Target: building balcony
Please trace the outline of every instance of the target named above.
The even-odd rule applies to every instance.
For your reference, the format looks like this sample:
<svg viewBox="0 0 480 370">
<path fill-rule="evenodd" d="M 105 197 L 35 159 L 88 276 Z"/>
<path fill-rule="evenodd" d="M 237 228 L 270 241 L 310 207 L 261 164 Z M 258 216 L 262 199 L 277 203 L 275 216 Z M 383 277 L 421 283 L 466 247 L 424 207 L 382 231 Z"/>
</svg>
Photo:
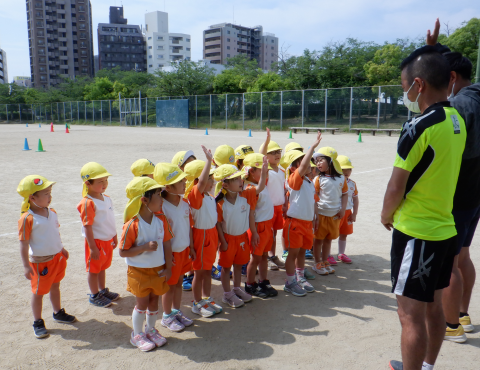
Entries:
<svg viewBox="0 0 480 370">
<path fill-rule="evenodd" d="M 216 45 L 220 46 L 221 45 L 221 41 L 219 40 L 215 40 L 213 41 L 207 41 L 204 43 L 205 47 L 210 46 L 218 46 Z"/>
<path fill-rule="evenodd" d="M 59 58 L 61 60 L 68 60 L 69 59 L 68 55 L 60 55 Z"/>
</svg>

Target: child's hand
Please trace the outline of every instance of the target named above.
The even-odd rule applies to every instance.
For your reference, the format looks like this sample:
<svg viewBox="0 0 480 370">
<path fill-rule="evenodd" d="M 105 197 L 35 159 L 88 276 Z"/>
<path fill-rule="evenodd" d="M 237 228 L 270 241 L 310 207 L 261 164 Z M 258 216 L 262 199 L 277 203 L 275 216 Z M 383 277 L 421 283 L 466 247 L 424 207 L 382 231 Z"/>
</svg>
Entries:
<svg viewBox="0 0 480 370">
<path fill-rule="evenodd" d="M 251 242 L 252 246 L 256 247 L 257 246 L 258 246 L 260 240 L 259 236 L 257 232 L 254 233 L 252 232 Z"/>
<path fill-rule="evenodd" d="M 263 155 L 262 171 L 264 174 L 267 170 L 268 172 L 268 164 L 269 166 L 268 161 L 266 154 L 264 157 Z"/>
<path fill-rule="evenodd" d="M 348 218 L 348 222 L 352 222 L 350 223 L 356 222 L 356 214 L 355 216 L 352 212 L 352 214 L 350 214 Z"/>
<path fill-rule="evenodd" d="M 321 131 L 318 131 L 317 134 L 317 136 L 315 141 L 312 146 L 314 148 L 316 148 L 320 143 L 322 139 L 322 136 Z"/>
<path fill-rule="evenodd" d="M 211 150 L 206 148 L 206 147 L 202 145 L 203 146 L 201 146 L 204 152 L 207 159 L 208 160 L 212 161 L 213 160 L 213 156 Z"/>
<path fill-rule="evenodd" d="M 314 224 L 314 233 L 316 233 L 320 226 L 320 217 L 317 216 L 315 221 Z"/>
<path fill-rule="evenodd" d="M 265 144 L 268 146 L 269 143 L 271 139 L 271 136 L 269 128 L 267 126 L 266 130 L 267 136 Z"/>
<path fill-rule="evenodd" d="M 65 257 L 68 261 L 69 255 L 69 253 L 64 247 L 61 252 L 62 252 L 62 253 Z"/>
<path fill-rule="evenodd" d="M 341 220 L 341 218 L 342 220 L 345 214 L 345 210 L 341 209 L 338 214 L 334 216 L 334 219 L 337 218 Z"/>
<path fill-rule="evenodd" d="M 113 249 L 115 249 L 117 247 L 118 243 L 117 235 L 115 235 L 115 237 L 113 239 Z"/>
<path fill-rule="evenodd" d="M 172 272 L 171 268 L 165 268 L 159 276 L 160 277 L 165 277 L 165 280 L 168 281 L 169 281 L 172 274 Z"/>
<path fill-rule="evenodd" d="M 145 250 L 149 252 L 154 251 L 156 251 L 158 247 L 158 243 L 155 241 L 150 241 L 149 243 L 145 244 Z"/>
<path fill-rule="evenodd" d="M 192 261 L 194 261 L 196 258 L 196 250 L 195 252 L 194 248 L 190 248 L 190 252 L 189 255 Z"/>
<path fill-rule="evenodd" d="M 100 253 L 99 249 L 95 246 L 94 247 L 90 247 L 90 259 L 93 260 L 99 260 L 100 258 Z"/>
<path fill-rule="evenodd" d="M 31 266 L 25 266 L 24 269 L 24 275 L 26 279 L 31 280 L 32 280 L 33 276 L 33 270 Z"/>
<path fill-rule="evenodd" d="M 286 204 L 285 203 L 282 207 L 283 218 L 286 218 L 287 217 L 288 205 Z"/>
<path fill-rule="evenodd" d="M 227 251 L 228 247 L 228 244 L 226 242 L 222 242 L 221 240 L 220 245 L 220 250 L 224 252 Z"/>
</svg>

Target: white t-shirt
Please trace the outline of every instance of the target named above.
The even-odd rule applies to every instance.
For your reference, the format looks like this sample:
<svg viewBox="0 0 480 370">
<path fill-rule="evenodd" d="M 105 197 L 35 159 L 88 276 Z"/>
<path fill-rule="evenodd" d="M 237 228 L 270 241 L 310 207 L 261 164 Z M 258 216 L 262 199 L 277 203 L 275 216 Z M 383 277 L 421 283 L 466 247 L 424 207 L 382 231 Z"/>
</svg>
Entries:
<svg viewBox="0 0 480 370">
<path fill-rule="evenodd" d="M 165 200 L 164 200 L 162 208 L 165 215 L 169 223 L 175 237 L 171 239 L 172 252 L 181 252 L 190 246 L 190 208 L 187 202 L 182 199 L 177 206 Z"/>
<path fill-rule="evenodd" d="M 268 188 L 266 187 L 258 194 L 258 198 L 255 210 L 255 222 L 257 223 L 271 220 L 274 215 L 274 206 L 270 196 Z M 245 187 L 247 188 L 250 186 L 256 186 L 258 185 L 251 182 L 245 181 Z"/>
<path fill-rule="evenodd" d="M 33 219 L 29 242 L 29 256 L 38 256 L 38 257 L 55 255 L 63 249 L 63 245 L 60 237 L 59 228 L 60 227 L 56 213 L 50 209 L 48 211 L 48 217 L 41 216 L 33 212 L 29 208 L 28 214 L 33 216 Z M 25 224 L 25 222 L 28 216 L 23 219 Z"/>
<path fill-rule="evenodd" d="M 150 225 L 142 219 L 140 215 L 138 215 L 138 234 L 134 245 L 142 245 L 155 240 L 158 244 L 157 250 L 150 252 L 144 252 L 133 257 L 127 257 L 125 258 L 127 265 L 142 268 L 151 268 L 161 266 L 165 264 L 164 250 L 163 248 L 164 232 L 165 234 L 163 223 L 158 217 L 154 216 Z"/>
<path fill-rule="evenodd" d="M 295 171 L 286 182 L 287 189 L 290 194 L 289 197 L 289 201 L 290 205 L 287 211 L 287 216 L 301 220 L 309 221 L 313 221 L 315 210 L 315 189 L 313 183 L 305 175 L 303 178 Z"/>
<path fill-rule="evenodd" d="M 348 188 L 343 175 L 339 177 L 332 177 L 327 175 L 325 176 L 318 176 L 314 178 L 315 189 L 320 199 L 317 203 L 318 213 L 328 217 L 333 217 L 341 210 L 342 202 L 342 194 L 348 193 Z"/>
<path fill-rule="evenodd" d="M 195 185 L 190 193 L 189 192 L 188 198 L 194 222 L 194 227 L 197 229 L 201 229 L 205 230 L 210 229 L 216 227 L 217 219 L 217 212 L 215 199 L 209 195 L 201 194 L 198 190 L 197 185 Z"/>
<path fill-rule="evenodd" d="M 358 191 L 355 182 L 349 178 L 347 179 L 348 193 L 348 197 L 347 210 L 352 210 L 354 205 L 353 202 L 353 198 L 357 197 L 358 195 Z"/>
<path fill-rule="evenodd" d="M 93 198 L 87 194 L 86 197 L 93 201 L 95 205 L 95 214 L 94 221 L 92 225 L 92 229 L 94 237 L 94 239 L 105 241 L 109 241 L 117 234 L 115 222 L 115 218 L 113 204 L 109 196 L 103 195 L 103 201 L 99 199 Z M 82 236 L 85 237 L 85 229 L 82 225 Z"/>
<path fill-rule="evenodd" d="M 256 204 L 256 188 L 250 188 L 238 194 L 234 204 L 230 203 L 227 199 L 223 199 L 218 205 L 219 221 L 221 222 L 223 231 L 229 235 L 236 236 L 244 234 L 249 228 L 249 216 L 251 207 L 250 204 Z"/>
<path fill-rule="evenodd" d="M 269 176 L 268 181 L 266 186 L 267 188 L 274 206 L 284 205 L 285 201 L 285 171 L 279 167 L 277 173 L 273 170 L 269 170 Z"/>
</svg>

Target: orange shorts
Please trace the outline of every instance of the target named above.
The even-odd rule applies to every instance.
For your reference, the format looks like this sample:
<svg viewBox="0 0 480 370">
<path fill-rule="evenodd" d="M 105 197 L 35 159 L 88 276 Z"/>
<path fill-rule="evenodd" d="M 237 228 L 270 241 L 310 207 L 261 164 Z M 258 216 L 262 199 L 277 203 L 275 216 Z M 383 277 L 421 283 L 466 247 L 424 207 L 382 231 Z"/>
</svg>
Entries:
<svg viewBox="0 0 480 370">
<path fill-rule="evenodd" d="M 137 297 L 144 297 L 152 293 L 159 296 L 165 294 L 169 289 L 165 276 L 160 276 L 165 268 L 165 264 L 161 266 L 152 268 L 141 268 L 132 266 L 128 266 L 127 275 L 127 290 Z"/>
<path fill-rule="evenodd" d="M 190 258 L 190 247 L 186 247 L 184 251 L 180 252 L 173 252 L 172 273 L 170 278 L 167 283 L 170 285 L 176 285 L 181 277 L 192 269 L 192 261 Z"/>
<path fill-rule="evenodd" d="M 339 227 L 339 231 L 340 235 L 349 235 L 353 233 L 353 223 L 349 223 L 348 221 L 348 217 L 352 214 L 352 210 L 346 210 L 344 217 L 341 219 Z"/>
<path fill-rule="evenodd" d="M 320 219 L 319 227 L 315 235 L 315 239 L 321 240 L 326 239 L 333 240 L 338 238 L 340 233 L 339 228 L 341 219 L 334 219 L 334 217 L 330 217 L 322 215 L 317 215 Z"/>
<path fill-rule="evenodd" d="M 41 263 L 34 263 L 30 262 L 30 265 L 33 270 L 33 275 L 31 282 L 32 293 L 38 295 L 44 295 L 49 293 L 52 285 L 61 281 L 64 277 L 67 264 L 66 259 L 62 252 L 60 252 L 55 255 L 53 259 L 47 262 Z"/>
<path fill-rule="evenodd" d="M 278 230 L 282 230 L 284 225 L 283 210 L 283 205 L 277 205 L 279 206 L 274 206 L 274 215 L 272 220 L 273 224 L 273 228 L 275 231 Z"/>
<path fill-rule="evenodd" d="M 200 229 L 192 228 L 193 236 L 194 248 L 196 252 L 196 258 L 193 262 L 193 270 L 211 270 L 216 258 L 216 254 L 218 249 L 218 235 L 216 227 L 210 229 Z"/>
<path fill-rule="evenodd" d="M 220 255 L 218 264 L 223 268 L 231 268 L 233 264 L 239 265 L 243 265 L 249 262 L 250 258 L 250 245 L 247 233 L 241 234 L 243 235 L 234 236 L 224 233 L 225 238 L 229 248 L 225 251 L 220 250 L 219 256 Z"/>
<path fill-rule="evenodd" d="M 283 230 L 283 235 L 285 239 L 285 247 L 289 249 L 291 248 L 294 249 L 302 248 L 307 250 L 312 248 L 313 244 L 313 226 L 312 221 L 301 220 L 294 218 L 287 217 L 285 223 Z"/>
<path fill-rule="evenodd" d="M 250 250 L 251 254 L 258 255 L 260 256 L 270 251 L 273 244 L 274 237 L 273 230 L 273 220 L 274 219 L 257 223 L 256 224 L 257 231 L 260 240 L 258 245 L 254 247 L 251 242 L 251 233 L 250 228 L 247 232 L 249 240 L 250 246 Z"/>
<path fill-rule="evenodd" d="M 113 254 L 113 249 L 114 243 L 113 239 L 106 241 L 99 240 L 95 239 L 96 245 L 100 252 L 100 258 L 97 260 L 92 260 L 90 257 L 90 249 L 87 241 L 85 238 L 85 251 L 86 271 L 93 273 L 98 273 L 109 268 L 111 265 Z"/>
</svg>

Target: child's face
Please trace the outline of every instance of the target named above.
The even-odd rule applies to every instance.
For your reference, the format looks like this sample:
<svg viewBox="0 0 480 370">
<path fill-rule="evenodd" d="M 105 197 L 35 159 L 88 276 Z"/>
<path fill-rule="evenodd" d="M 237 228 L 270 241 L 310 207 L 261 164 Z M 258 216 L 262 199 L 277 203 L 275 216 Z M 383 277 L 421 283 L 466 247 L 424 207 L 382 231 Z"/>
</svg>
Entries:
<svg viewBox="0 0 480 370">
<path fill-rule="evenodd" d="M 278 150 L 274 151 L 267 153 L 267 159 L 269 164 L 278 166 L 279 163 L 281 158 L 282 152 L 282 150 Z"/>
<path fill-rule="evenodd" d="M 155 193 L 152 196 L 150 200 L 146 197 L 142 197 L 142 203 L 146 205 L 150 211 L 154 212 L 154 213 L 162 211 L 163 199 L 161 196 L 161 189 L 156 189 Z"/>
<path fill-rule="evenodd" d="M 328 158 L 326 157 L 321 156 L 316 158 L 316 164 L 319 171 L 324 173 L 328 172 L 329 166 Z"/>
<path fill-rule="evenodd" d="M 312 180 L 315 178 L 316 174 L 316 170 L 317 170 L 315 166 L 315 168 L 311 167 L 310 166 L 310 171 L 306 174 L 309 179 Z"/>
<path fill-rule="evenodd" d="M 103 178 L 94 179 L 93 184 L 89 181 L 86 182 L 87 188 L 89 192 L 100 193 L 104 193 L 106 190 L 108 186 L 108 177 L 101 177 Z"/>
<path fill-rule="evenodd" d="M 260 179 L 261 173 L 261 169 L 257 168 L 251 168 L 249 171 L 250 178 L 254 180 L 254 182 L 258 183 Z"/>
<path fill-rule="evenodd" d="M 205 190 L 206 193 L 208 193 L 213 189 L 214 185 L 214 181 L 213 174 L 209 176 L 207 184 Z"/>
<path fill-rule="evenodd" d="M 184 177 L 182 180 L 176 183 L 171 185 L 167 185 L 166 188 L 167 192 L 172 194 L 181 195 L 185 194 L 186 188 L 186 180 Z"/>
<path fill-rule="evenodd" d="M 349 178 L 352 172 L 352 169 L 342 169 L 343 175 L 347 178 Z"/>
<path fill-rule="evenodd" d="M 240 178 L 242 177 L 236 177 L 236 178 L 228 180 L 228 181 L 223 183 L 223 188 L 224 188 L 232 192 L 239 192 L 243 191 L 243 180 Z"/>
<path fill-rule="evenodd" d="M 35 204 L 41 208 L 46 208 L 50 205 L 52 198 L 51 193 L 52 189 L 52 185 L 47 188 L 42 190 L 35 193 L 35 195 L 30 195 L 29 197 L 31 206 L 33 204 Z"/>
</svg>

